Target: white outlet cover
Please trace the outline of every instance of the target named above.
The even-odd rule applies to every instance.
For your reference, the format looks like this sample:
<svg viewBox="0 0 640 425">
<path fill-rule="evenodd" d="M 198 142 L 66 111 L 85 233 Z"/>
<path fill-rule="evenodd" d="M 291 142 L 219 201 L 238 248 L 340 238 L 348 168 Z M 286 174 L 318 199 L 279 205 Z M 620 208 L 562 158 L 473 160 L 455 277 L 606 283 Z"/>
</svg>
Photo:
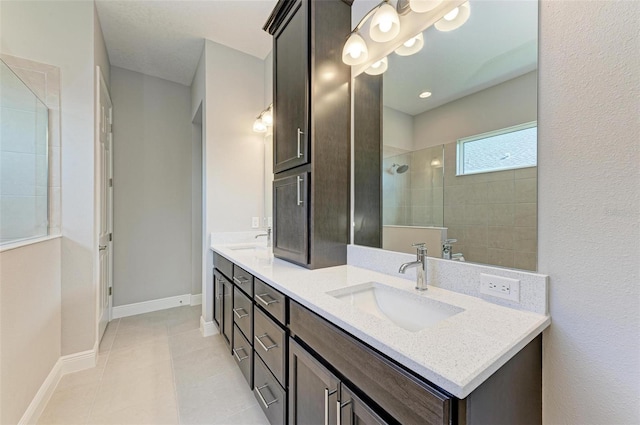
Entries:
<svg viewBox="0 0 640 425">
<path fill-rule="evenodd" d="M 519 304 L 520 300 L 520 281 L 521 280 L 486 274 L 480 274 L 480 293 L 513 301 Z M 508 291 L 503 291 L 502 288 L 504 286 L 510 287 Z M 495 289 L 490 289 L 490 284 L 495 284 Z"/>
<path fill-rule="evenodd" d="M 252 228 L 259 228 L 260 226 L 260 221 L 259 217 L 252 217 Z"/>
</svg>

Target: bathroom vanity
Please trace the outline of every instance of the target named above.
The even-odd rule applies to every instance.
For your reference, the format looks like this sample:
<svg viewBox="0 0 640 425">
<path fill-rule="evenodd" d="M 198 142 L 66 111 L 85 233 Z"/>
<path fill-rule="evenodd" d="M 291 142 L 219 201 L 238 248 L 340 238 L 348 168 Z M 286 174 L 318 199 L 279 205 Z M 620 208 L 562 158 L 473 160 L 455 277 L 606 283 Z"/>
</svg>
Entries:
<svg viewBox="0 0 640 425">
<path fill-rule="evenodd" d="M 213 249 L 216 276 L 214 294 L 222 294 L 222 302 L 215 302 L 214 316 L 229 346 L 229 352 L 235 359 L 260 405 L 272 424 L 348 423 L 507 424 L 541 423 L 541 331 L 551 323 L 546 314 L 509 308 L 474 297 L 432 286 L 425 292 L 415 292 L 412 281 L 350 265 L 314 270 L 307 270 L 276 258 L 266 249 L 215 245 Z M 538 276 L 533 292 L 521 287 L 522 294 L 543 292 L 541 299 L 546 299 L 546 276 Z M 231 287 L 229 296 L 225 297 L 225 285 Z"/>
</svg>

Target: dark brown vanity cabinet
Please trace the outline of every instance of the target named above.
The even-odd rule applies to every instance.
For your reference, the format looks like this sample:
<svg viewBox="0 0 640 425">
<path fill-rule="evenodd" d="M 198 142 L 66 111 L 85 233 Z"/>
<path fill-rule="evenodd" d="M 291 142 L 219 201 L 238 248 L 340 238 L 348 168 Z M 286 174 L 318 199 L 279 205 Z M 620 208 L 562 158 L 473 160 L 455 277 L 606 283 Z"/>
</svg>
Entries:
<svg viewBox="0 0 640 425">
<path fill-rule="evenodd" d="M 222 276 L 218 271 L 214 270 L 213 293 L 214 293 L 213 312 L 213 319 L 217 326 L 221 329 L 222 325 L 222 314 L 223 308 L 222 304 L 223 296 L 223 286 L 221 280 Z"/>
<path fill-rule="evenodd" d="M 351 69 L 341 61 L 341 54 L 346 35 L 351 31 L 351 1 L 337 0 L 280 0 L 263 28 L 273 36 L 274 48 L 274 204 L 274 233 L 273 250 L 275 256 L 312 269 L 346 264 L 346 247 L 349 241 L 350 163 L 350 89 Z"/>
</svg>

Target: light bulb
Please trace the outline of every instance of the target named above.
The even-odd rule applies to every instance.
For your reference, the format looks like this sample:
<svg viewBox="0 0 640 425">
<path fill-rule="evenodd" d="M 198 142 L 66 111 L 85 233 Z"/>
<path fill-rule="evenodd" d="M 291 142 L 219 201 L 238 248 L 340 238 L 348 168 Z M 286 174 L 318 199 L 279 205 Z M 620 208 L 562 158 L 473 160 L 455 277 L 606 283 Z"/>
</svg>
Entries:
<svg viewBox="0 0 640 425">
<path fill-rule="evenodd" d="M 266 132 L 267 128 L 260 118 L 257 118 L 253 125 L 253 131 L 256 132 L 261 133 Z"/>
<path fill-rule="evenodd" d="M 421 33 L 413 37 L 408 40 L 395 50 L 396 54 L 403 56 L 409 56 L 414 54 L 418 52 L 423 48 L 424 44 L 424 38 L 422 33 Z"/>
<path fill-rule="evenodd" d="M 387 57 L 385 57 L 378 61 L 377 61 L 364 71 L 366 74 L 371 75 L 379 75 L 383 73 L 387 70 L 388 66 L 388 61 Z"/>
<path fill-rule="evenodd" d="M 364 40 L 358 33 L 355 32 L 350 35 L 345 44 L 343 48 L 342 57 L 343 62 L 348 65 L 358 65 L 363 63 L 367 60 L 368 56 L 368 49 L 366 44 Z"/>
<path fill-rule="evenodd" d="M 446 32 L 454 30 L 458 28 L 464 24 L 469 18 L 470 14 L 470 6 L 468 1 L 444 15 L 444 17 L 435 23 L 434 26 L 437 30 Z"/>
<path fill-rule="evenodd" d="M 267 109 L 262 115 L 261 121 L 267 126 L 271 126 L 273 123 L 273 115 L 271 111 L 271 109 Z"/>
<path fill-rule="evenodd" d="M 451 21 L 455 19 L 458 16 L 459 12 L 459 8 L 457 7 L 446 14 L 445 14 L 443 18 L 447 21 Z"/>
<path fill-rule="evenodd" d="M 410 5 L 411 10 L 417 13 L 421 13 L 428 12 L 432 10 L 438 6 L 443 0 L 410 0 L 409 7 Z"/>
<path fill-rule="evenodd" d="M 398 15 L 394 7 L 387 3 L 385 3 L 376 11 L 372 18 L 370 26 L 370 36 L 373 41 L 380 42 L 385 42 L 393 40 L 397 36 L 400 31 L 400 23 Z"/>
</svg>

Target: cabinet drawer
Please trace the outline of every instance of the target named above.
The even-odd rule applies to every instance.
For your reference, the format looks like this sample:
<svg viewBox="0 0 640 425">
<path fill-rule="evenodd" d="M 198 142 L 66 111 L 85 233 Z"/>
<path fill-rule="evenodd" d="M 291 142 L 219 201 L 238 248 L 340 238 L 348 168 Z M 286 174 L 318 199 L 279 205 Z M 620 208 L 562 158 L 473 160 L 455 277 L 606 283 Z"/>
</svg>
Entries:
<svg viewBox="0 0 640 425">
<path fill-rule="evenodd" d="M 253 305 L 251 299 L 250 299 L 236 287 L 234 287 L 233 321 L 242 332 L 246 338 L 253 338 Z"/>
<path fill-rule="evenodd" d="M 253 277 L 250 273 L 234 264 L 233 267 L 233 282 L 246 294 L 251 298 L 253 298 Z"/>
<path fill-rule="evenodd" d="M 451 414 L 452 397 L 420 380 L 393 362 L 299 304 L 289 301 L 290 331 L 298 338 L 302 340 L 338 372 L 394 418 L 403 424 L 415 423 L 448 425 Z"/>
<path fill-rule="evenodd" d="M 284 295 L 270 286 L 255 277 L 254 284 L 254 298 L 257 305 L 261 307 L 266 311 L 283 326 L 286 322 L 286 304 Z"/>
<path fill-rule="evenodd" d="M 281 328 L 263 312 L 259 309 L 254 309 L 254 348 L 256 352 L 262 359 L 282 386 L 285 386 L 286 336 L 285 331 Z"/>
<path fill-rule="evenodd" d="M 236 362 L 246 380 L 250 388 L 252 388 L 252 361 L 253 363 L 252 349 L 251 345 L 241 332 L 236 328 L 233 334 L 233 339 L 232 352 L 234 359 Z"/>
<path fill-rule="evenodd" d="M 286 416 L 286 395 L 285 391 L 271 373 L 259 356 L 255 354 L 254 359 L 254 381 L 255 383 L 253 391 L 255 396 L 258 401 L 260 406 L 269 420 L 270 424 L 275 425 L 284 425 Z"/>
<path fill-rule="evenodd" d="M 221 271 L 227 278 L 231 278 L 233 275 L 233 263 L 218 253 L 214 252 L 213 260 L 215 268 Z"/>
</svg>

